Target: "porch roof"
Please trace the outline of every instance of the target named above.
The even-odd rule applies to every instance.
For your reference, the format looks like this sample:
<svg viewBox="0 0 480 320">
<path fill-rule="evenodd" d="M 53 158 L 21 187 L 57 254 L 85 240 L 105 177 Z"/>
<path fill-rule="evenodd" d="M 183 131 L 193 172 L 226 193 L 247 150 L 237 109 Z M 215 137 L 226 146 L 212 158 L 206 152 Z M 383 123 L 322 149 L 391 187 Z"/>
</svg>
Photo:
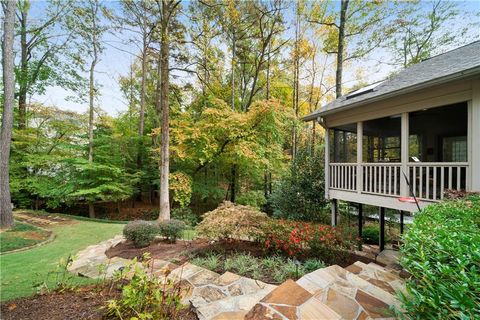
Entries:
<svg viewBox="0 0 480 320">
<path fill-rule="evenodd" d="M 303 118 L 304 122 L 314 120 L 321 116 L 338 112 L 347 109 L 362 106 L 366 104 L 378 101 L 445 83 L 450 81 L 463 79 L 478 75 L 480 75 L 480 40 L 425 60 L 409 67 L 388 79 L 382 82 L 354 91 L 331 102 Z"/>
</svg>

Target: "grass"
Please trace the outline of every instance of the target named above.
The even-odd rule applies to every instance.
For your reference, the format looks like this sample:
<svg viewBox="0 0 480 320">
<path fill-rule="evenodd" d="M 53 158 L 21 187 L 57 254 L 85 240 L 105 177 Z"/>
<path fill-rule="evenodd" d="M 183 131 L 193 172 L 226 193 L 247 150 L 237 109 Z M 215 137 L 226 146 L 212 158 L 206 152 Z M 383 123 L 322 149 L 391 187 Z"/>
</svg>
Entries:
<svg viewBox="0 0 480 320">
<path fill-rule="evenodd" d="M 56 236 L 55 240 L 45 245 L 25 251 L 8 254 L 0 256 L 0 277 L 1 287 L 0 300 L 4 301 L 31 295 L 36 292 L 34 286 L 45 282 L 50 289 L 56 287 L 55 278 L 50 273 L 55 270 L 62 259 L 65 260 L 71 255 L 75 254 L 80 250 L 88 246 L 113 237 L 115 235 L 122 233 L 123 225 L 116 223 L 95 222 L 81 219 L 66 225 L 58 225 L 51 228 Z M 73 282 L 77 284 L 83 284 L 91 282 L 92 280 L 79 277 L 73 277 Z"/>
<path fill-rule="evenodd" d="M 29 224 L 21 222 L 16 221 L 15 226 L 11 229 L 0 233 L 0 252 L 4 253 L 10 251 L 26 247 L 31 246 L 37 243 L 44 241 L 49 237 L 49 233 L 46 231 Z"/>
</svg>

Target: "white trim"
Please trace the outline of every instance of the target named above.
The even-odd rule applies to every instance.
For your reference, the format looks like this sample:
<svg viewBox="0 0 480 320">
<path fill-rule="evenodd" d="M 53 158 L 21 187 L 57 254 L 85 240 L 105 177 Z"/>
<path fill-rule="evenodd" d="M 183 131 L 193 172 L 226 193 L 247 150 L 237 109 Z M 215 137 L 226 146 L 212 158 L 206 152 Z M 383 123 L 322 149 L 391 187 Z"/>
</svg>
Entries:
<svg viewBox="0 0 480 320">
<path fill-rule="evenodd" d="M 366 193 L 359 194 L 355 192 L 339 190 L 334 190 L 330 189 L 330 195 L 331 199 L 336 199 L 346 201 L 366 204 L 379 207 L 383 207 L 411 212 L 417 212 L 418 209 L 415 203 L 400 202 L 397 197 L 381 195 L 365 194 Z M 429 201 L 419 200 L 419 204 L 422 209 L 427 206 L 437 202 Z"/>
<path fill-rule="evenodd" d="M 385 117 L 406 112 L 418 111 L 427 108 L 433 108 L 467 101 L 472 99 L 472 80 L 457 82 L 409 94 L 386 100 L 368 104 L 359 108 L 355 108 L 346 110 L 325 116 L 325 121 L 329 127 L 333 127 L 363 121 Z"/>
<path fill-rule="evenodd" d="M 363 122 L 357 122 L 357 174 L 356 178 L 357 186 L 357 193 L 361 193 L 363 189 L 363 166 L 361 165 L 363 161 Z"/>
<path fill-rule="evenodd" d="M 407 173 L 408 173 L 409 147 L 409 113 L 405 112 L 401 116 L 401 163 L 400 184 L 400 194 L 403 196 L 409 196 L 409 189 L 407 184 L 405 180 L 404 173 L 408 177 Z"/>
<path fill-rule="evenodd" d="M 472 99 L 469 105 L 469 127 L 468 131 L 470 139 L 469 143 L 470 143 L 469 153 L 470 157 L 468 160 L 470 164 L 470 185 L 471 191 L 480 191 L 480 80 L 472 80 Z"/>
</svg>

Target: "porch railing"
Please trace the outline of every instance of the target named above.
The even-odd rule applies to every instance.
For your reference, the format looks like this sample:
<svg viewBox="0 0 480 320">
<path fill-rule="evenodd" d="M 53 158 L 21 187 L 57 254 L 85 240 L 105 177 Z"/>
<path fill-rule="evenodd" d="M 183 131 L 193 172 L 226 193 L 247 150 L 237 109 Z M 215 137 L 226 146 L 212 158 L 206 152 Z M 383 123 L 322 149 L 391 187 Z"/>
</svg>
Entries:
<svg viewBox="0 0 480 320">
<path fill-rule="evenodd" d="M 376 194 L 398 196 L 400 195 L 401 167 L 401 163 L 365 163 L 361 165 L 363 168 L 363 192 Z"/>
<path fill-rule="evenodd" d="M 416 163 L 408 163 L 409 176 L 414 194 L 420 199 L 431 200 L 441 200 L 444 196 L 444 192 L 446 189 L 465 190 L 468 184 L 468 163 L 464 162 L 435 162 L 431 163 L 420 162 Z"/>
<path fill-rule="evenodd" d="M 404 177 L 402 171 L 402 163 L 329 163 L 329 188 L 334 189 L 379 195 L 392 196 L 409 196 L 410 192 L 407 194 L 401 194 L 401 184 L 404 183 Z M 429 163 L 423 162 L 407 163 L 407 171 L 405 173 L 409 179 L 412 190 L 418 199 L 434 201 L 443 199 L 445 189 L 466 190 L 468 185 L 468 163 L 464 162 L 435 162 Z"/>
<path fill-rule="evenodd" d="M 357 163 L 330 163 L 330 175 L 329 173 L 330 180 L 330 188 L 344 190 L 353 191 L 357 190 Z"/>
</svg>

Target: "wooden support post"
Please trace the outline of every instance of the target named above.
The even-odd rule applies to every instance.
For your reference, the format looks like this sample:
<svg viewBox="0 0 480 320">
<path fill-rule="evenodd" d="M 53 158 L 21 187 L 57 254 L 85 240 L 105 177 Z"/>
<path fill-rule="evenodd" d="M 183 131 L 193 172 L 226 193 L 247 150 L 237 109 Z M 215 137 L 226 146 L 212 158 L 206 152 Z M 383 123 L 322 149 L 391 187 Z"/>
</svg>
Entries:
<svg viewBox="0 0 480 320">
<path fill-rule="evenodd" d="M 363 172 L 363 168 L 362 164 L 363 160 L 363 122 L 357 122 L 357 169 L 356 178 L 357 186 L 356 184 L 357 193 L 362 193 L 364 188 L 363 183 L 364 176 Z"/>
<path fill-rule="evenodd" d="M 402 210 L 400 210 L 400 233 L 403 234 L 404 232 L 404 211 Z"/>
<path fill-rule="evenodd" d="M 409 160 L 409 113 L 402 113 L 401 116 L 401 169 L 400 180 L 400 195 L 404 197 L 409 197 L 409 189 L 406 181 L 403 175 L 404 174 L 410 179 L 408 164 Z"/>
<path fill-rule="evenodd" d="M 330 177 L 330 165 L 329 167 L 330 159 L 330 131 L 327 127 L 327 129 L 325 129 L 325 144 L 324 148 L 325 148 L 324 154 L 325 162 L 324 172 L 325 186 L 325 199 L 329 199 Z"/>
<path fill-rule="evenodd" d="M 363 205 L 362 203 L 358 203 L 358 236 L 360 240 L 359 243 L 359 250 L 362 251 L 362 237 L 363 219 Z"/>
<path fill-rule="evenodd" d="M 337 199 L 332 199 L 331 202 L 331 224 L 332 226 L 336 226 L 337 225 L 337 221 L 338 209 Z"/>
<path fill-rule="evenodd" d="M 384 207 L 380 207 L 380 218 L 379 216 L 380 222 L 380 228 L 379 247 L 379 251 L 381 252 L 384 250 L 385 246 L 385 209 Z"/>
</svg>

